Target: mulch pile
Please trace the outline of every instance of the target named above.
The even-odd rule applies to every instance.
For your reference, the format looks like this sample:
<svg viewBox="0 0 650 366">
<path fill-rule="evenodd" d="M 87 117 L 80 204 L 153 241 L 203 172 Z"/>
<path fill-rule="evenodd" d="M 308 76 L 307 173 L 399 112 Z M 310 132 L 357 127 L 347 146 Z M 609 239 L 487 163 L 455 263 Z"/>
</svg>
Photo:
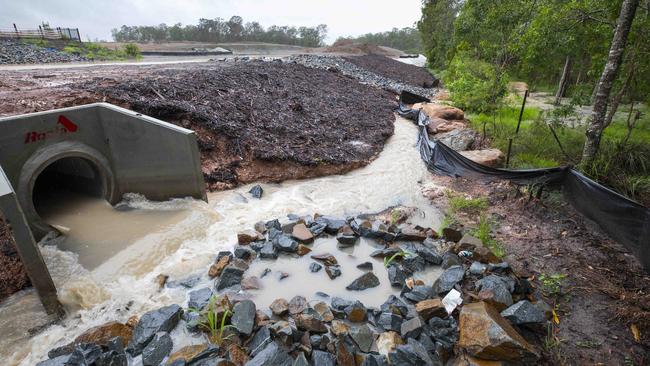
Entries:
<svg viewBox="0 0 650 366">
<path fill-rule="evenodd" d="M 436 87 L 440 81 L 424 68 L 404 63 L 381 55 L 370 54 L 368 55 L 343 57 L 348 61 L 358 66 L 388 78 L 396 80 L 414 86 L 428 88 Z"/>
<path fill-rule="evenodd" d="M 359 83 L 336 72 L 312 69 L 300 65 L 278 62 L 251 61 L 239 62 L 202 69 L 183 69 L 161 70 L 141 79 L 85 84 L 84 89 L 101 94 L 114 103 L 129 105 L 133 110 L 170 122 L 191 121 L 189 127 L 209 130 L 231 140 L 230 153 L 268 161 L 292 161 L 304 165 L 327 164 L 342 164 L 370 159 L 382 150 L 384 142 L 393 132 L 395 99 L 390 93 Z M 213 142 L 199 134 L 199 146 L 204 152 L 215 147 Z"/>
</svg>

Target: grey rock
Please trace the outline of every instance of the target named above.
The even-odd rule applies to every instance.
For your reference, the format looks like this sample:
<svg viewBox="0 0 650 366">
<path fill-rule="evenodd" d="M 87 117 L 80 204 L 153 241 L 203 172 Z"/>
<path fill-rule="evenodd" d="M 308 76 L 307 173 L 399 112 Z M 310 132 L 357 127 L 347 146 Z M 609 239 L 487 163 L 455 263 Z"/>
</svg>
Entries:
<svg viewBox="0 0 650 366">
<path fill-rule="evenodd" d="M 366 270 L 373 270 L 373 263 L 371 262 L 365 262 L 355 266 L 359 269 Z"/>
<path fill-rule="evenodd" d="M 314 272 L 313 273 L 320 271 L 322 269 L 322 265 L 319 264 L 315 262 L 312 262 L 309 267 L 310 272 Z"/>
<path fill-rule="evenodd" d="M 402 266 L 412 273 L 424 270 L 426 268 L 427 262 L 423 258 L 416 254 L 411 254 L 402 259 Z"/>
<path fill-rule="evenodd" d="M 259 199 L 261 198 L 263 194 L 263 190 L 261 186 L 259 185 L 254 185 L 249 191 L 250 194 L 255 198 Z"/>
<path fill-rule="evenodd" d="M 354 321 L 358 321 L 356 319 L 352 319 L 355 317 L 359 314 L 363 314 L 362 319 L 360 320 L 365 320 L 367 315 L 367 310 L 363 304 L 359 301 L 354 301 L 352 305 L 348 306 L 344 309 L 345 314 L 347 319 Z"/>
<path fill-rule="evenodd" d="M 329 234 L 333 235 L 337 234 L 342 227 L 346 225 L 346 221 L 345 220 L 330 216 L 321 216 L 315 219 L 316 224 L 323 224 L 326 226 L 325 231 Z"/>
<path fill-rule="evenodd" d="M 231 323 L 236 330 L 241 334 L 249 337 L 253 330 L 255 321 L 256 313 L 256 307 L 254 302 L 250 300 L 244 300 L 235 304 L 233 308 L 233 313 L 231 319 Z"/>
<path fill-rule="evenodd" d="M 362 352 L 370 352 L 375 338 L 375 334 L 370 328 L 367 324 L 362 324 L 364 325 L 352 327 L 349 333 L 351 338 L 352 338 Z"/>
<path fill-rule="evenodd" d="M 293 363 L 293 366 L 309 366 L 309 364 L 303 352 L 300 352 L 296 358 Z"/>
<path fill-rule="evenodd" d="M 453 242 L 459 242 L 461 239 L 463 235 L 461 231 L 451 228 L 447 227 L 449 228 L 444 228 L 442 231 L 442 235 L 445 240 Z"/>
<path fill-rule="evenodd" d="M 341 274 L 341 270 L 339 265 L 332 265 L 330 266 L 326 266 L 325 270 L 328 275 L 330 278 L 331 279 L 335 279 L 335 278 L 340 276 Z"/>
<path fill-rule="evenodd" d="M 250 341 L 248 345 L 248 349 L 250 350 L 250 356 L 253 357 L 266 348 L 266 346 L 272 342 L 270 327 L 266 326 L 261 326 L 257 331 L 253 337 Z"/>
<path fill-rule="evenodd" d="M 411 338 L 410 337 L 406 345 L 400 345 L 396 347 L 395 351 L 389 353 L 389 359 L 392 365 L 406 365 L 429 366 L 442 366 L 443 364 L 436 356 L 427 352 L 425 347 L 416 340 Z"/>
<path fill-rule="evenodd" d="M 419 316 L 413 318 L 405 321 L 401 325 L 401 336 L 405 339 L 413 338 L 417 338 L 422 332 L 423 328 L 426 324 Z"/>
<path fill-rule="evenodd" d="M 470 267 L 469 270 L 470 273 L 476 275 L 480 275 L 485 273 L 488 267 L 487 265 L 477 261 L 474 261 Z"/>
<path fill-rule="evenodd" d="M 278 257 L 278 251 L 274 244 L 270 241 L 266 241 L 260 251 L 260 258 L 267 259 L 277 259 Z"/>
<path fill-rule="evenodd" d="M 380 308 L 382 312 L 388 312 L 395 313 L 404 317 L 408 314 L 408 308 L 406 304 L 400 299 L 394 295 L 390 295 L 388 299 L 382 304 Z"/>
<path fill-rule="evenodd" d="M 179 321 L 183 310 L 177 305 L 171 305 L 145 313 L 140 319 L 134 329 L 132 337 L 129 343 L 128 350 L 133 356 L 140 354 L 145 345 L 153 338 L 156 333 L 161 332 L 170 332 L 175 328 Z"/>
<path fill-rule="evenodd" d="M 343 299 L 339 297 L 333 297 L 331 301 L 331 308 L 335 310 L 344 311 L 347 307 L 351 306 L 355 303 L 354 302 L 349 300 Z"/>
<path fill-rule="evenodd" d="M 476 282 L 476 286 L 479 291 L 488 290 L 494 292 L 494 300 L 506 306 L 509 306 L 513 304 L 513 301 L 511 293 L 514 289 L 514 282 L 510 282 L 506 278 L 495 275 L 490 275 L 481 279 Z"/>
<path fill-rule="evenodd" d="M 173 343 L 170 335 L 166 332 L 158 332 L 142 351 L 142 358 L 143 366 L 157 366 L 161 364 L 164 358 L 168 356 L 171 351 L 173 347 Z"/>
<path fill-rule="evenodd" d="M 358 237 L 355 235 L 342 232 L 341 232 L 336 235 L 336 238 L 340 246 L 350 246 L 354 245 L 358 241 Z"/>
<path fill-rule="evenodd" d="M 315 366 L 335 366 L 336 364 L 336 360 L 334 355 L 327 352 L 318 350 L 314 350 L 312 353 L 312 365 Z"/>
<path fill-rule="evenodd" d="M 527 300 L 521 300 L 501 312 L 501 315 L 515 325 L 535 323 L 542 323 L 546 320 L 544 312 L 538 307 Z"/>
<path fill-rule="evenodd" d="M 425 246 L 420 244 L 415 247 L 416 253 L 417 254 L 430 264 L 439 265 L 441 264 L 443 260 L 442 258 L 435 249 Z"/>
<path fill-rule="evenodd" d="M 189 292 L 188 308 L 199 310 L 203 309 L 209 302 L 211 297 L 212 297 L 213 293 L 212 289 L 206 287 L 201 289 Z"/>
<path fill-rule="evenodd" d="M 377 320 L 377 326 L 387 331 L 393 330 L 391 331 L 401 332 L 401 326 L 404 320 L 401 316 L 390 312 L 382 312 Z"/>
<path fill-rule="evenodd" d="M 247 366 L 291 366 L 294 361 L 288 353 L 279 347 L 279 345 L 275 342 L 271 342 L 260 352 L 254 357 L 245 364 Z"/>
<path fill-rule="evenodd" d="M 245 247 L 239 246 L 235 249 L 234 254 L 234 256 L 239 259 L 248 260 L 255 257 L 256 256 L 256 252 L 255 250 L 248 247 Z"/>
<path fill-rule="evenodd" d="M 388 366 L 388 361 L 386 357 L 386 356 L 379 354 L 368 354 L 364 360 L 361 364 L 361 366 Z"/>
<path fill-rule="evenodd" d="M 455 319 L 451 317 L 444 319 L 437 317 L 432 317 L 428 323 L 430 336 L 435 342 L 437 348 L 441 348 L 450 351 L 458 340 L 459 334 L 458 325 Z"/>
<path fill-rule="evenodd" d="M 109 350 L 101 355 L 101 357 L 96 361 L 95 366 L 128 366 L 128 360 L 126 354 L 123 352 L 125 351 L 119 352 L 113 350 Z"/>
<path fill-rule="evenodd" d="M 402 266 L 398 264 L 393 264 L 388 267 L 387 271 L 389 280 L 392 286 L 397 287 L 403 287 L 405 280 L 409 277 L 411 273 L 407 269 Z"/>
<path fill-rule="evenodd" d="M 223 270 L 221 274 L 216 283 L 216 288 L 218 291 L 237 285 L 241 284 L 243 274 L 245 270 L 233 264 L 228 264 Z"/>
<path fill-rule="evenodd" d="M 459 265 L 455 265 L 446 269 L 434 283 L 433 287 L 433 291 L 438 294 L 445 293 L 449 291 L 459 282 L 463 280 L 465 272 L 463 267 Z"/>
<path fill-rule="evenodd" d="M 370 288 L 378 287 L 380 283 L 379 280 L 375 274 L 371 272 L 368 272 L 355 279 L 352 283 L 346 287 L 347 290 L 356 291 L 361 291 Z"/>
<path fill-rule="evenodd" d="M 458 129 L 443 133 L 437 134 L 434 136 L 434 140 L 439 141 L 451 148 L 457 151 L 464 151 L 469 149 L 472 145 L 477 137 L 477 133 L 472 129 L 466 128 L 464 129 Z"/>
<path fill-rule="evenodd" d="M 71 358 L 71 354 L 65 354 L 67 355 L 62 355 L 46 360 L 37 363 L 36 366 L 65 366 L 69 365 L 68 362 Z"/>
<path fill-rule="evenodd" d="M 463 264 L 459 257 L 455 254 L 450 252 L 443 253 L 441 265 L 444 270 L 453 266 L 459 265 Z"/>
<path fill-rule="evenodd" d="M 423 285 L 416 285 L 409 291 L 404 291 L 403 297 L 416 303 L 428 299 L 433 298 L 434 294 L 433 290 L 431 286 Z"/>
<path fill-rule="evenodd" d="M 280 220 L 275 219 L 266 222 L 265 225 L 267 229 L 268 230 L 272 229 L 281 230 L 281 225 L 279 221 Z"/>
<path fill-rule="evenodd" d="M 289 307 L 289 314 L 294 315 L 302 313 L 309 307 L 309 305 L 305 297 L 301 296 L 294 296 L 289 302 L 288 309 Z"/>
<path fill-rule="evenodd" d="M 278 235 L 273 241 L 276 248 L 280 251 L 291 253 L 296 253 L 298 246 L 298 242 L 294 240 L 290 237 L 286 235 Z"/>
</svg>

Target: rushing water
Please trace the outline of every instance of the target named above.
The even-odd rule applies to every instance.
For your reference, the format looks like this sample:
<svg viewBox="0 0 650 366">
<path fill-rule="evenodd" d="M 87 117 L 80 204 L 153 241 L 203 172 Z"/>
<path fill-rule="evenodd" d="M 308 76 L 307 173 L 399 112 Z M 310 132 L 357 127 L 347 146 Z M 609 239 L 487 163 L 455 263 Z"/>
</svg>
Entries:
<svg viewBox="0 0 650 366">
<path fill-rule="evenodd" d="M 117 210 L 99 202 L 74 201 L 60 213 L 48 213 L 48 222 L 66 228 L 67 236 L 48 240 L 42 245 L 41 250 L 68 313 L 64 320 L 29 339 L 24 330 L 43 322 L 44 317 L 33 292 L 21 292 L 0 305 L 0 329 L 4 335 L 12 329 L 12 338 L 0 340 L 0 357 L 6 364 L 32 365 L 45 357 L 48 349 L 68 343 L 86 329 L 112 320 L 125 321 L 131 316 L 172 303 L 186 305 L 186 289 L 179 287 L 167 287 L 160 289 L 154 278 L 160 274 L 168 274 L 172 282 L 196 275 L 203 276 L 196 288 L 212 284 L 205 274 L 219 250 L 233 249 L 238 231 L 251 228 L 257 221 L 285 217 L 288 213 L 305 214 L 321 213 L 342 216 L 379 211 L 394 205 L 416 206 L 421 210 L 417 224 L 437 228 L 440 223 L 440 213 L 421 195 L 421 187 L 430 177 L 415 147 L 417 129 L 409 120 L 397 118 L 394 133 L 377 159 L 368 166 L 343 175 L 265 185 L 262 199 L 253 199 L 247 192 L 251 186 L 210 194 L 209 203 L 188 199 L 179 199 L 166 202 L 150 202 L 137 195 L 129 195 Z M 203 339 L 178 327 L 173 333 L 174 349 L 190 344 L 202 343 Z M 363 239 L 349 254 L 360 257 L 373 247 Z M 301 284 L 305 297 L 320 289 L 320 283 L 309 281 Z M 333 295 L 352 279 L 345 277 L 336 282 L 339 286 L 328 288 Z M 270 296 L 262 290 L 257 293 L 259 303 L 269 303 Z M 357 259 L 341 258 L 343 270 L 352 267 Z M 385 298 L 390 289 L 381 287 L 376 290 L 377 298 Z M 314 249 L 334 244 L 325 239 L 314 243 Z M 359 295 L 371 305 L 376 305 L 372 299 Z M 385 283 L 385 274 L 378 272 L 378 277 Z M 255 264 L 248 273 L 253 274 L 259 265 Z M 375 269 L 382 270 L 380 262 L 375 262 Z M 360 273 L 348 271 L 353 278 Z"/>
</svg>

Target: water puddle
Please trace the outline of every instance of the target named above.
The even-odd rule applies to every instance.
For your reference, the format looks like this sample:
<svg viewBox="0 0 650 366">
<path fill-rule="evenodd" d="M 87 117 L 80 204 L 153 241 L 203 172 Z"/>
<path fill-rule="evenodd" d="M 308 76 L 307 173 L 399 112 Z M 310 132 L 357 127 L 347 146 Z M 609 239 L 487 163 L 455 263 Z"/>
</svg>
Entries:
<svg viewBox="0 0 650 366">
<path fill-rule="evenodd" d="M 398 295 L 401 289 L 390 286 L 387 270 L 384 266 L 383 259 L 370 257 L 371 252 L 385 247 L 363 237 L 353 246 L 339 249 L 336 239 L 332 237 L 316 240 L 311 246 L 312 252 L 302 257 L 297 257 L 282 255 L 276 260 L 255 260 L 246 272 L 246 276 L 257 276 L 261 286 L 259 290 L 248 290 L 253 296 L 253 300 L 259 308 L 265 308 L 278 298 L 289 300 L 298 295 L 304 296 L 308 300 L 320 300 L 328 302 L 329 298 L 325 298 L 315 292 L 322 292 L 330 297 L 340 297 L 346 299 L 355 299 L 370 307 L 379 307 L 391 294 Z M 309 270 L 310 264 L 316 262 L 310 255 L 324 253 L 332 254 L 337 260 L 341 268 L 341 276 L 330 279 L 323 268 L 314 273 Z M 379 278 L 380 282 L 379 286 L 361 291 L 349 291 L 345 288 L 356 279 L 368 271 L 356 267 L 364 262 L 371 262 L 373 266 L 372 272 Z M 433 283 L 441 271 L 439 266 L 427 266 L 426 270 L 414 273 L 414 278 L 421 279 L 427 283 Z M 280 279 L 283 272 L 289 274 L 287 278 Z M 267 269 L 271 269 L 270 273 L 261 278 Z"/>
<path fill-rule="evenodd" d="M 187 289 L 180 287 L 167 287 L 160 289 L 155 279 L 160 274 L 168 275 L 171 281 L 177 281 L 192 275 L 203 276 L 195 288 L 212 285 L 206 274 L 217 253 L 234 247 L 238 231 L 252 228 L 257 221 L 283 217 L 290 213 L 302 215 L 320 213 L 344 217 L 361 213 L 377 212 L 394 205 L 418 207 L 422 213 L 411 222 L 424 226 L 438 228 L 442 215 L 420 193 L 430 176 L 415 147 L 417 128 L 408 120 L 397 117 L 394 134 L 376 160 L 367 166 L 344 175 L 263 185 L 265 195 L 259 200 L 248 195 L 249 186 L 208 195 L 210 203 L 188 199 L 180 199 L 167 202 L 150 202 L 137 195 L 130 195 L 117 211 L 100 202 L 71 202 L 66 211 L 50 217 L 58 225 L 69 228 L 68 235 L 42 245 L 42 252 L 69 315 L 61 322 L 30 338 L 16 329 L 30 327 L 20 319 L 43 317 L 43 312 L 31 307 L 10 306 L 8 300 L 0 305 L 0 330 L 4 335 L 12 331 L 23 336 L 14 337 L 0 344 L 0 357 L 6 365 L 32 365 L 43 359 L 50 348 L 66 344 L 86 329 L 113 320 L 124 322 L 132 315 L 174 303 L 186 305 Z M 373 244 L 363 239 L 346 253 L 335 254 L 340 262 L 343 275 L 332 282 L 322 269 L 319 273 L 299 272 L 277 283 L 274 277 L 262 278 L 263 288 L 255 294 L 262 307 L 281 295 L 288 299 L 309 284 L 332 296 L 350 296 L 344 287 L 362 273 L 356 266 L 373 249 Z M 380 278 L 382 286 L 357 293 L 356 297 L 369 306 L 381 304 L 394 289 L 385 287 L 387 277 L 382 261 L 373 261 L 375 274 Z M 283 267 L 308 268 L 311 259 L 307 256 L 300 259 L 281 258 L 274 262 L 256 262 L 246 274 L 257 275 L 266 267 L 279 270 Z M 174 350 L 198 340 L 180 329 L 174 339 Z M 334 238 L 318 239 L 313 245 L 315 251 L 336 251 Z M 436 276 L 435 272 L 423 272 L 420 276 Z"/>
</svg>

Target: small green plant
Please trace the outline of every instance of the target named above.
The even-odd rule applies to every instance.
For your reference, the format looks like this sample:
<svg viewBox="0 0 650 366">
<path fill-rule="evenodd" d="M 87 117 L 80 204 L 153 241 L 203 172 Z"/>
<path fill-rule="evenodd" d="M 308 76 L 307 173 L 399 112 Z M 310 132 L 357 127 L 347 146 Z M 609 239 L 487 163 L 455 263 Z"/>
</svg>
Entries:
<svg viewBox="0 0 650 366">
<path fill-rule="evenodd" d="M 389 258 L 390 257 L 384 257 L 384 267 L 389 267 L 392 262 L 397 258 L 399 257 L 404 258 L 408 257 L 411 254 L 403 250 L 400 250 L 400 251 L 394 254 Z"/>
<path fill-rule="evenodd" d="M 193 325 L 209 333 L 208 337 L 211 342 L 216 345 L 220 345 L 234 335 L 232 334 L 225 335 L 225 331 L 233 326 L 225 324 L 232 314 L 228 307 L 224 308 L 224 302 L 218 300 L 220 299 L 214 294 L 210 299 L 209 303 L 203 309 L 189 308 L 190 312 L 198 314 L 198 319 L 193 321 Z"/>
<path fill-rule="evenodd" d="M 562 339 L 558 338 L 555 334 L 555 328 L 550 322 L 547 326 L 547 333 L 544 339 L 543 345 L 545 350 L 551 352 L 552 352 L 558 348 L 561 344 L 562 343 Z"/>
<path fill-rule="evenodd" d="M 466 198 L 462 196 L 448 193 L 449 203 L 452 213 L 458 212 L 473 213 L 480 213 L 488 208 L 488 203 L 487 198 L 483 197 L 475 198 Z"/>
<path fill-rule="evenodd" d="M 441 231 L 446 228 L 449 227 L 457 222 L 456 218 L 450 213 L 447 213 L 443 218 L 442 223 L 441 221 L 439 231 Z"/>
<path fill-rule="evenodd" d="M 585 340 L 575 341 L 576 346 L 583 348 L 599 348 L 602 344 L 602 342 L 598 342 L 597 340 L 589 339 Z"/>
<path fill-rule="evenodd" d="M 542 285 L 542 290 L 546 296 L 556 296 L 561 295 L 562 285 L 567 275 L 559 273 L 553 274 L 543 274 L 538 277 Z"/>
<path fill-rule="evenodd" d="M 493 238 L 491 233 L 492 229 L 492 224 L 485 214 L 481 214 L 479 218 L 479 222 L 478 226 L 476 230 L 474 230 L 473 235 L 480 239 L 487 248 L 491 250 L 493 254 L 500 258 L 504 257 L 506 253 L 504 246 L 500 242 Z"/>
<path fill-rule="evenodd" d="M 124 51 L 127 56 L 127 57 L 136 59 L 141 58 L 141 52 L 139 47 L 134 43 L 127 43 L 124 47 Z"/>
</svg>

